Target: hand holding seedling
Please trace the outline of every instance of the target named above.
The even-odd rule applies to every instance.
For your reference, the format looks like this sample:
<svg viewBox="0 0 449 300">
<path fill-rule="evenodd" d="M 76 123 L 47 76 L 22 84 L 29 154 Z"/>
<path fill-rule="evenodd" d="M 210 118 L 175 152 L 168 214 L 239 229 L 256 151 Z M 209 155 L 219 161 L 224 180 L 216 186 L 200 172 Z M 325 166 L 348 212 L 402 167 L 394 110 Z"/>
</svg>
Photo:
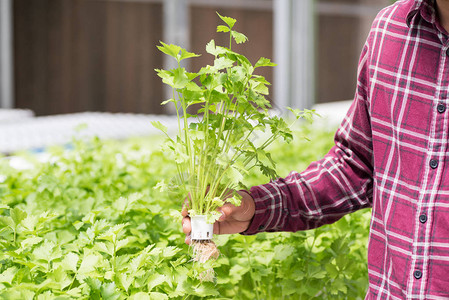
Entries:
<svg viewBox="0 0 449 300">
<path fill-rule="evenodd" d="M 255 213 L 255 204 L 253 199 L 247 192 L 239 191 L 238 194 L 242 197 L 240 206 L 236 206 L 230 203 L 226 203 L 218 209 L 221 215 L 217 222 L 214 223 L 214 234 L 228 234 L 241 233 L 247 229 Z M 191 227 L 191 223 L 188 214 L 188 207 L 184 205 L 182 212 L 183 218 L 182 223 L 183 231 L 186 235 L 185 242 L 189 245 L 191 241 L 190 237 Z M 233 194 L 230 192 L 229 196 Z"/>
</svg>

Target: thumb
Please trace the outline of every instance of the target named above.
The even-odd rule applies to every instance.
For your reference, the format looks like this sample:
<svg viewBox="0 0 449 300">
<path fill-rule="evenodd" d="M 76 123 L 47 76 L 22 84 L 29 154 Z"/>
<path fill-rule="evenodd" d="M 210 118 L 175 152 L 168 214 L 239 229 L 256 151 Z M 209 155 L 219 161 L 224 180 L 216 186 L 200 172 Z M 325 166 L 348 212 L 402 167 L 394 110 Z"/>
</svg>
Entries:
<svg viewBox="0 0 449 300">
<path fill-rule="evenodd" d="M 250 194 L 245 191 L 238 191 L 237 193 L 241 195 L 242 197 L 240 206 L 236 206 L 230 203 L 227 203 L 222 206 L 220 210 L 222 214 L 218 221 L 221 222 L 227 220 L 245 221 L 249 221 L 253 218 L 255 211 L 255 206 L 254 199 L 250 195 Z"/>
</svg>

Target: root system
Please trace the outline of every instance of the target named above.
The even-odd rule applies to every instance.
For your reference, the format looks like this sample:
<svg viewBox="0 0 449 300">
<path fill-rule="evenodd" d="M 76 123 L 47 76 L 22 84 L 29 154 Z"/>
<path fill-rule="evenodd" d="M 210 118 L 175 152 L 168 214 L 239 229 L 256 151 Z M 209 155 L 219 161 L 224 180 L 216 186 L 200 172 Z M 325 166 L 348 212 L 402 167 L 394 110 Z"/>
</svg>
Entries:
<svg viewBox="0 0 449 300">
<path fill-rule="evenodd" d="M 191 244 L 193 251 L 193 261 L 198 263 L 203 264 L 211 260 L 216 260 L 220 254 L 216 245 L 212 240 L 193 240 Z M 214 270 L 211 268 L 200 273 L 198 278 L 202 281 L 210 281 L 210 282 L 214 281 L 215 275 Z"/>
</svg>

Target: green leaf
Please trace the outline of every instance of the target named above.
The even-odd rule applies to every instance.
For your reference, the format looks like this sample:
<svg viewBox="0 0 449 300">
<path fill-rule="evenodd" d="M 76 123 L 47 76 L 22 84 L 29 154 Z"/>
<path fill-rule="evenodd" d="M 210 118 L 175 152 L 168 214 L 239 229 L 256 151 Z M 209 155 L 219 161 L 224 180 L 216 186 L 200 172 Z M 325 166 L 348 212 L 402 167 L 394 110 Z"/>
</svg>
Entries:
<svg viewBox="0 0 449 300">
<path fill-rule="evenodd" d="M 57 285 L 61 290 L 65 288 L 70 285 L 72 281 L 63 268 L 64 267 L 59 266 L 58 268 L 52 270 L 48 277 L 50 279 L 53 281 L 53 284 L 57 284 Z"/>
<path fill-rule="evenodd" d="M 155 70 L 160 78 L 162 78 L 163 83 L 164 83 L 172 87 L 174 86 L 174 76 L 172 72 L 165 70 L 155 69 Z"/>
<path fill-rule="evenodd" d="M 151 300 L 151 298 L 149 294 L 144 292 L 138 292 L 138 293 L 131 295 L 130 300 Z"/>
<path fill-rule="evenodd" d="M 165 258 L 169 258 L 177 254 L 180 250 L 179 248 L 172 246 L 170 246 L 163 249 L 163 255 Z"/>
<path fill-rule="evenodd" d="M 217 15 L 221 18 L 220 19 L 223 21 L 228 25 L 231 30 L 236 22 L 236 19 L 224 16 L 221 16 L 217 11 Z"/>
<path fill-rule="evenodd" d="M 18 207 L 14 207 L 14 208 L 10 210 L 10 216 L 13 221 L 15 225 L 16 226 L 20 224 L 22 220 L 23 220 L 27 217 L 27 213 L 19 208 Z"/>
<path fill-rule="evenodd" d="M 174 151 L 175 157 L 175 161 L 179 164 L 189 161 L 190 157 L 185 153 L 185 149 L 183 145 L 177 144 L 176 143 Z"/>
<path fill-rule="evenodd" d="M 22 220 L 21 224 L 26 230 L 30 231 L 34 231 L 37 224 L 38 224 L 39 220 L 39 219 L 37 216 L 33 215 L 28 215 L 27 217 Z"/>
<path fill-rule="evenodd" d="M 197 57 L 201 56 L 200 54 L 196 54 L 191 52 L 186 51 L 185 49 L 181 49 L 180 59 L 178 60 L 182 61 L 181 60 L 193 57 Z"/>
<path fill-rule="evenodd" d="M 187 90 L 195 92 L 202 92 L 202 90 L 196 83 L 191 81 L 192 82 L 187 83 L 186 88 Z"/>
<path fill-rule="evenodd" d="M 164 283 L 165 281 L 166 283 L 168 279 L 166 275 L 156 273 L 149 276 L 148 281 L 148 290 L 152 292 L 153 288 L 158 286 Z"/>
<path fill-rule="evenodd" d="M 313 278 L 320 279 L 325 278 L 326 274 L 326 271 L 320 268 L 322 267 L 318 266 L 309 265 L 308 270 L 308 276 L 312 277 Z"/>
<path fill-rule="evenodd" d="M 35 245 L 41 242 L 43 239 L 42 237 L 34 236 L 26 239 L 21 242 L 21 247 L 23 248 L 27 248 Z"/>
<path fill-rule="evenodd" d="M 272 62 L 271 61 L 271 60 L 267 58 L 261 57 L 256 63 L 254 67 L 256 67 L 254 68 L 267 66 L 272 67 L 278 65 Z"/>
<path fill-rule="evenodd" d="M 158 49 L 162 52 L 176 59 L 176 60 L 180 60 L 179 59 L 178 55 L 182 48 L 179 46 L 171 44 L 169 45 L 161 41 L 160 40 L 160 44 L 163 46 L 157 46 Z"/>
<path fill-rule="evenodd" d="M 267 95 L 269 94 L 269 90 L 267 86 L 263 83 L 257 83 L 253 88 L 254 91 L 260 94 Z"/>
<path fill-rule="evenodd" d="M 281 261 L 286 259 L 290 257 L 295 251 L 295 247 L 291 245 L 276 245 L 274 248 L 275 255 L 275 259 Z"/>
<path fill-rule="evenodd" d="M 150 300 L 164 300 L 168 299 L 168 296 L 165 294 L 157 292 L 150 292 Z"/>
<path fill-rule="evenodd" d="M 64 259 L 62 260 L 61 265 L 65 270 L 70 270 L 68 271 L 76 272 L 77 268 L 78 260 L 79 262 L 79 257 L 76 253 L 70 252 L 69 253 L 65 255 Z"/>
<path fill-rule="evenodd" d="M 257 152 L 256 150 L 258 160 L 264 164 L 265 166 L 269 166 L 270 167 L 275 168 L 275 164 L 272 158 L 271 159 L 271 154 L 261 149 L 257 149 Z"/>
<path fill-rule="evenodd" d="M 281 284 L 282 284 L 282 296 L 284 297 L 293 295 L 297 292 L 298 288 L 298 283 L 292 280 L 286 279 L 287 280 L 283 280 Z"/>
<path fill-rule="evenodd" d="M 178 68 L 173 70 L 174 79 L 173 82 L 173 87 L 177 89 L 183 89 L 189 82 L 190 81 L 187 75 L 187 73 L 185 69 L 183 68 Z"/>
<path fill-rule="evenodd" d="M 39 260 L 47 261 L 51 261 L 51 259 L 50 255 L 53 251 L 56 245 L 53 241 L 45 240 L 42 244 L 33 251 L 33 255 L 34 259 Z"/>
<path fill-rule="evenodd" d="M 232 67 L 230 71 L 230 75 L 229 79 L 233 82 L 236 83 L 244 81 L 247 75 L 246 71 L 244 70 L 246 69 L 241 66 L 234 66 L 236 67 Z M 245 100 L 247 100 L 246 97 Z"/>
<path fill-rule="evenodd" d="M 334 264 L 329 263 L 325 265 L 325 268 L 327 272 L 331 278 L 337 278 L 340 273 Z"/>
<path fill-rule="evenodd" d="M 295 269 L 291 274 L 291 278 L 295 280 L 296 281 L 302 281 L 305 277 L 305 273 L 304 271 L 299 269 Z"/>
<path fill-rule="evenodd" d="M 117 240 L 116 251 L 118 251 L 123 248 L 127 247 L 130 243 L 130 239 L 128 238 L 124 238 L 124 239 L 118 241 Z"/>
<path fill-rule="evenodd" d="M 236 167 L 232 166 L 228 169 L 227 174 L 227 176 L 229 181 L 234 184 L 236 184 L 240 183 L 243 179 L 243 175 Z"/>
<path fill-rule="evenodd" d="M 122 272 L 118 274 L 117 275 L 119 279 L 120 283 L 125 290 L 127 293 L 129 289 L 129 287 L 133 284 L 134 280 L 134 276 L 137 274 L 129 274 Z"/>
<path fill-rule="evenodd" d="M 229 271 L 229 275 L 231 276 L 233 284 L 234 283 L 236 283 L 240 281 L 243 275 L 244 275 L 249 272 L 250 272 L 250 266 L 247 264 L 241 264 L 243 265 L 238 264 L 234 264 Z"/>
<path fill-rule="evenodd" d="M 231 66 L 235 63 L 232 60 L 225 57 L 221 57 L 214 60 L 214 69 L 218 70 L 222 70 L 223 69 L 233 67 Z"/>
<path fill-rule="evenodd" d="M 78 274 L 81 275 L 86 275 L 94 271 L 95 271 L 96 266 L 100 260 L 100 259 L 97 255 L 93 254 L 90 254 L 85 257 L 84 257 L 78 270 Z"/>
<path fill-rule="evenodd" d="M 235 193 L 232 197 L 226 199 L 226 202 L 230 203 L 235 206 L 239 206 L 241 205 L 241 201 L 242 197 L 241 195 Z"/>
<path fill-rule="evenodd" d="M 224 48 L 220 47 L 216 47 L 215 42 L 213 39 L 208 43 L 206 45 L 206 52 L 215 56 L 226 53 L 226 51 Z"/>
<path fill-rule="evenodd" d="M 316 110 L 303 109 L 305 110 L 296 109 L 290 108 L 292 107 L 287 107 L 287 109 L 293 113 L 297 119 L 303 118 L 309 121 L 312 121 L 314 115 L 315 116 L 321 116 L 314 111 Z"/>
<path fill-rule="evenodd" d="M 263 255 L 259 255 L 255 257 L 256 261 L 263 265 L 267 266 L 271 265 L 271 263 L 275 256 L 275 253 L 273 252 L 268 251 L 264 251 L 264 253 Z"/>
<path fill-rule="evenodd" d="M 240 44 L 245 42 L 249 39 L 243 34 L 235 31 L 231 31 L 231 34 L 237 44 Z"/>
<path fill-rule="evenodd" d="M 217 32 L 223 32 L 225 33 L 230 31 L 230 28 L 226 26 L 222 25 L 218 25 L 217 28 Z"/>
<path fill-rule="evenodd" d="M 159 130 L 163 132 L 163 133 L 167 133 L 167 130 L 168 128 L 158 121 L 151 121 L 152 126 Z"/>
<path fill-rule="evenodd" d="M 161 101 L 161 105 L 165 105 L 171 102 L 173 102 L 174 104 L 175 100 L 173 99 L 169 99 L 167 100 L 166 100 L 162 102 Z"/>
<path fill-rule="evenodd" d="M 84 282 L 90 287 L 91 291 L 91 297 L 92 295 L 92 291 L 95 294 L 100 292 L 101 285 L 101 281 L 99 279 L 95 278 L 88 277 L 84 279 Z"/>
<path fill-rule="evenodd" d="M 7 283 L 11 285 L 14 278 L 18 272 L 18 269 L 15 267 L 11 267 L 7 269 L 0 274 L 0 283 Z"/>
<path fill-rule="evenodd" d="M 202 284 L 195 288 L 195 293 L 200 296 L 218 296 L 220 295 L 215 286 L 209 283 L 204 282 Z"/>
<path fill-rule="evenodd" d="M 162 181 L 158 182 L 154 188 L 155 189 L 159 190 L 161 192 L 165 192 L 169 190 L 169 187 L 167 183 L 166 184 L 164 180 L 160 180 Z"/>
<path fill-rule="evenodd" d="M 101 287 L 101 295 L 103 299 L 114 300 L 119 299 L 121 295 L 120 294 L 117 290 L 117 288 L 114 282 L 109 282 L 111 283 L 103 283 Z"/>
<path fill-rule="evenodd" d="M 95 244 L 94 249 L 99 251 L 111 255 L 109 256 L 114 256 L 114 245 L 111 243 L 98 242 L 96 243 Z"/>
</svg>

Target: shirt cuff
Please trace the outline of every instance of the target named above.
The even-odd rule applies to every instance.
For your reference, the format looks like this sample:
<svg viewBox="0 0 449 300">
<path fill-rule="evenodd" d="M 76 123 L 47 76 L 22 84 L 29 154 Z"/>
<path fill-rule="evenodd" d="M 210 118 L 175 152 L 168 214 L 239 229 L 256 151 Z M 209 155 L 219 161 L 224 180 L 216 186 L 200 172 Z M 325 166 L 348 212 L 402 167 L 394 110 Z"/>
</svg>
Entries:
<svg viewBox="0 0 449 300">
<path fill-rule="evenodd" d="M 261 232 L 269 231 L 271 229 L 267 228 L 271 213 L 263 198 L 264 196 L 266 199 L 266 193 L 261 192 L 259 187 L 255 186 L 250 189 L 250 192 L 246 191 L 253 199 L 255 203 L 255 213 L 251 222 L 247 230 L 241 233 L 243 235 L 252 235 Z"/>
</svg>

